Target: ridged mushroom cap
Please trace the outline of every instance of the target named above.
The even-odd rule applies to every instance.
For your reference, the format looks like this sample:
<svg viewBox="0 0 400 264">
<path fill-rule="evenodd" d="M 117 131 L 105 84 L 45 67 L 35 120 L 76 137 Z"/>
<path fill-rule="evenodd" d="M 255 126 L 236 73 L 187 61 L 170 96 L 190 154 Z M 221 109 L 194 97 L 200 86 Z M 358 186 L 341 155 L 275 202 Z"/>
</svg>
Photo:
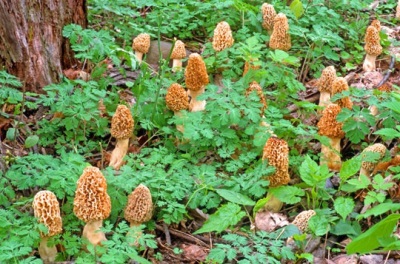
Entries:
<svg viewBox="0 0 400 264">
<path fill-rule="evenodd" d="M 288 184 L 290 177 L 288 172 L 289 160 L 288 156 L 289 154 L 289 150 L 287 142 L 285 140 L 274 137 L 270 137 L 267 141 L 263 149 L 263 154 L 262 158 L 263 160 L 267 159 L 269 165 L 275 167 L 275 173 L 269 176 L 268 179 L 270 182 L 270 187 L 275 187 Z"/>
<path fill-rule="evenodd" d="M 187 66 L 185 70 L 185 82 L 187 89 L 194 91 L 197 91 L 209 83 L 209 78 L 207 72 L 206 66 L 201 56 L 197 53 L 192 53 L 189 57 Z"/>
<path fill-rule="evenodd" d="M 62 232 L 62 219 L 60 213 L 60 209 L 58 200 L 54 193 L 50 191 L 44 190 L 46 191 L 39 191 L 34 197 L 32 206 L 34 210 L 34 215 L 38 220 L 38 222 L 42 223 L 46 226 L 48 230 L 48 234 L 41 234 L 41 236 L 49 236 L 47 237 L 53 236 Z"/>
<path fill-rule="evenodd" d="M 332 84 L 332 89 L 331 94 L 332 96 L 338 93 L 341 93 L 345 91 L 348 91 L 349 89 L 347 81 L 344 77 L 336 77 Z M 348 96 L 346 96 L 334 102 L 337 104 L 342 108 L 346 107 L 347 108 L 351 109 L 353 105 L 353 104 Z"/>
<path fill-rule="evenodd" d="M 323 69 L 320 77 L 318 81 L 318 90 L 321 92 L 327 92 L 330 94 L 332 90 L 332 84 L 333 82 L 336 78 L 336 71 L 334 67 L 335 66 L 329 66 L 324 69 Z"/>
<path fill-rule="evenodd" d="M 111 135 L 116 138 L 119 139 L 125 139 L 130 138 L 133 132 L 134 126 L 134 121 L 130 111 L 128 107 L 124 105 L 118 105 L 117 109 L 112 118 L 111 123 Z"/>
<path fill-rule="evenodd" d="M 214 34 L 212 43 L 214 51 L 221 51 L 232 46 L 234 42 L 231 29 L 229 24 L 224 21 L 220 21 L 222 22 L 219 22 L 214 30 Z"/>
<path fill-rule="evenodd" d="M 171 110 L 175 112 L 177 112 L 181 110 L 187 110 L 189 107 L 189 99 L 187 94 L 183 87 L 177 83 L 173 83 L 169 88 L 166 95 L 165 99 L 167 107 Z"/>
<path fill-rule="evenodd" d="M 146 33 L 142 33 L 135 37 L 133 41 L 132 47 L 134 50 L 145 54 L 146 53 L 149 51 L 150 45 L 150 35 Z"/>
<path fill-rule="evenodd" d="M 293 221 L 292 224 L 297 226 L 299 229 L 299 230 L 303 232 L 307 229 L 309 220 L 312 216 L 316 215 L 316 212 L 313 210 L 306 210 L 308 211 L 304 211 L 298 214 Z"/>
<path fill-rule="evenodd" d="M 250 83 L 248 89 L 247 87 L 246 92 L 245 94 L 247 98 L 252 91 L 256 91 L 258 98 L 259 96 L 260 102 L 263 105 L 261 109 L 261 116 L 263 115 L 265 108 L 266 110 L 267 105 L 265 97 L 261 86 L 255 81 L 254 81 Z"/>
<path fill-rule="evenodd" d="M 373 26 L 377 29 L 378 32 L 378 34 L 381 29 L 381 24 L 379 20 L 376 19 L 372 21 L 370 25 Z"/>
<path fill-rule="evenodd" d="M 368 54 L 372 56 L 377 56 L 381 54 L 382 52 L 382 47 L 380 44 L 380 38 L 378 30 L 373 26 L 368 26 L 365 37 L 365 43 L 364 48 L 367 54 Z"/>
<path fill-rule="evenodd" d="M 289 26 L 287 18 L 285 14 L 281 13 L 280 13 L 275 16 L 274 21 L 273 31 L 270 38 L 269 47 L 272 49 L 277 49 L 285 51 L 289 50 L 291 47 L 291 39 L 289 33 Z"/>
<path fill-rule="evenodd" d="M 362 153 L 362 157 L 365 158 L 368 152 L 378 153 L 379 155 L 378 160 L 377 158 L 376 162 L 371 162 L 363 161 L 362 164 L 362 168 L 363 168 L 368 171 L 372 171 L 375 167 L 378 162 L 384 157 L 387 149 L 386 146 L 380 143 L 376 143 L 364 149 Z"/>
<path fill-rule="evenodd" d="M 106 219 L 110 215 L 111 209 L 111 203 L 109 195 L 107 193 L 107 185 L 106 180 L 99 168 L 90 166 L 84 169 L 83 173 L 80 177 L 77 182 L 77 188 L 75 192 L 74 205 L 73 212 L 81 221 L 88 222 L 102 220 Z"/>
<path fill-rule="evenodd" d="M 150 220 L 152 216 L 153 207 L 152 198 L 150 191 L 145 185 L 141 184 L 134 189 L 134 190 L 128 197 L 127 205 L 124 211 L 124 216 L 126 220 L 132 224 L 136 224 L 137 225 Z"/>
<path fill-rule="evenodd" d="M 272 5 L 268 3 L 264 3 L 261 7 L 262 15 L 263 18 L 262 27 L 267 30 L 272 30 L 273 28 L 274 23 L 274 19 L 276 15 L 276 12 L 273 6 L 274 5 Z"/>
<path fill-rule="evenodd" d="M 346 135 L 342 129 L 343 124 L 342 123 L 337 121 L 336 118 L 339 113 L 340 113 L 341 109 L 340 105 L 334 104 L 330 104 L 323 110 L 322 115 L 320 119 L 317 124 L 318 129 L 318 133 L 321 135 L 333 138 L 342 138 Z"/>
<path fill-rule="evenodd" d="M 185 45 L 182 41 L 178 40 L 175 43 L 173 50 L 172 50 L 170 58 L 173 59 L 182 59 L 186 57 L 186 52 Z"/>
</svg>

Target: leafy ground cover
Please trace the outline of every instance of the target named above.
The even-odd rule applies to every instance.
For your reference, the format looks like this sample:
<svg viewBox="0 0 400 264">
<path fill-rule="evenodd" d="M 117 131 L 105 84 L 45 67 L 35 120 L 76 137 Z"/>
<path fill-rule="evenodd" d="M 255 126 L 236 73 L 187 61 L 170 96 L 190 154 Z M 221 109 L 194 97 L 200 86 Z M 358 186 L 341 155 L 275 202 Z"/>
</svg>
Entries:
<svg viewBox="0 0 400 264">
<path fill-rule="evenodd" d="M 340 263 L 359 260 L 363 263 L 394 263 L 400 248 L 397 228 L 400 172 L 398 150 L 400 127 L 399 65 L 393 55 L 400 35 L 394 16 L 397 2 L 389 0 L 371 7 L 371 1 L 271 1 L 276 10 L 288 16 L 292 46 L 287 52 L 268 48 L 269 34 L 262 26 L 261 1 L 176 1 L 109 1 L 89 0 L 89 29 L 73 25 L 66 26 L 63 32 L 82 64 L 76 69 L 66 69 L 63 82 L 46 86 L 43 94 L 22 93 L 18 88 L 22 85 L 15 77 L 0 70 L 0 130 L 1 134 L 0 183 L 0 263 L 41 263 L 37 249 L 40 241 L 40 232 L 46 232 L 46 227 L 35 219 L 32 207 L 33 196 L 40 190 L 51 190 L 60 203 L 64 231 L 48 241 L 58 249 L 57 261 L 73 261 L 77 263 L 197 263 Z M 342 123 L 345 136 L 342 140 L 341 157 L 343 162 L 340 171 L 333 171 L 320 164 L 321 146 L 329 144 L 327 137 L 318 134 L 317 123 L 321 116 L 316 85 L 323 69 L 331 65 L 335 66 L 338 76 L 346 77 L 351 88 L 331 99 L 336 100 L 349 96 L 353 103 L 352 109 L 343 108 L 336 119 Z M 160 50 L 169 55 L 174 38 L 182 40 L 189 52 L 199 52 L 204 59 L 211 82 L 199 98 L 207 101 L 206 110 L 196 112 L 183 111 L 182 115 L 176 115 L 166 107 L 165 98 L 168 87 L 175 82 L 185 86 L 184 71 L 172 72 L 169 57 L 161 56 Z M 73 205 L 77 180 L 88 165 L 100 167 L 107 181 L 107 192 L 111 198 L 111 212 L 102 229 L 108 239 L 98 248 L 81 238 L 84 223 L 73 214 Z M 128 105 L 134 119 L 134 130 L 123 166 L 117 171 L 107 165 L 116 140 L 110 135 L 111 118 L 119 104 Z M 285 140 L 289 148 L 289 164 L 290 184 L 276 188 L 270 187 L 269 177 L 277 169 L 262 158 L 264 145 L 273 136 Z M 152 219 L 139 227 L 131 227 L 123 217 L 128 195 L 141 183 L 151 190 L 154 207 Z M 367 73 L 362 70 L 364 55 L 364 34 L 372 19 L 378 19 L 382 26 L 380 33 L 383 54 L 377 58 L 377 71 Z M 222 19 L 230 24 L 235 42 L 233 46 L 216 53 L 211 44 L 214 28 Z M 131 46 L 133 36 L 148 32 L 153 40 L 152 48 L 142 64 L 138 64 Z M 298 214 L 309 209 L 315 212 L 303 231 L 291 223 Z M 381 143 L 388 149 L 378 164 L 377 155 L 366 155 L 362 150 L 375 143 Z M 278 213 L 265 212 L 262 208 L 272 195 L 285 203 Z M 252 81 L 259 82 L 268 107 L 263 108 L 256 93 L 244 94 Z M 380 165 L 369 177 L 358 174 L 363 161 Z M 260 68 L 251 70 L 243 76 L 244 62 L 253 62 Z M 128 232 L 142 234 L 134 247 Z M 377 114 L 371 114 L 371 106 L 377 108 Z M 183 125 L 183 132 L 177 129 L 177 125 Z"/>
</svg>

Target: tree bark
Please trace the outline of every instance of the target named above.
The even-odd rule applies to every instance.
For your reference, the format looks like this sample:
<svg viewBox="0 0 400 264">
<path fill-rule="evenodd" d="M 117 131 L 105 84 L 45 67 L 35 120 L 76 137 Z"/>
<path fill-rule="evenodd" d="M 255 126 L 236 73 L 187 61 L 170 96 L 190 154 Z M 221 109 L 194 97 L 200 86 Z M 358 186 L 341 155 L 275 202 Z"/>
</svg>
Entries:
<svg viewBox="0 0 400 264">
<path fill-rule="evenodd" d="M 87 25 L 86 10 L 86 0 L 0 0 L 0 68 L 18 77 L 24 83 L 24 91 L 39 92 L 45 86 L 59 81 L 63 69 L 71 68 L 77 61 L 74 59 L 72 50 L 70 49 L 68 41 L 62 37 L 62 30 L 64 26 L 73 23 L 78 24 L 85 28 Z"/>
</svg>

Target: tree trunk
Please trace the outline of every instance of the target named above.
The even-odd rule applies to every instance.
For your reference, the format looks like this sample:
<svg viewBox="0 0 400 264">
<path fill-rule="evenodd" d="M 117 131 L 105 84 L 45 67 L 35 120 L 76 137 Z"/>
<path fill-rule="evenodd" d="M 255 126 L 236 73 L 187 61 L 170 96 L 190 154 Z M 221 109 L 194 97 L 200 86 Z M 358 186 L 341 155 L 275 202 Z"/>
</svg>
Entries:
<svg viewBox="0 0 400 264">
<path fill-rule="evenodd" d="M 64 26 L 73 23 L 81 25 L 83 27 L 87 27 L 86 8 L 86 0 L 0 0 L 0 69 L 4 69 L 9 73 L 18 77 L 24 83 L 24 91 L 40 92 L 43 87 L 51 83 L 58 82 L 63 69 L 71 68 L 76 62 L 67 40 L 62 37 L 62 30 Z"/>
</svg>

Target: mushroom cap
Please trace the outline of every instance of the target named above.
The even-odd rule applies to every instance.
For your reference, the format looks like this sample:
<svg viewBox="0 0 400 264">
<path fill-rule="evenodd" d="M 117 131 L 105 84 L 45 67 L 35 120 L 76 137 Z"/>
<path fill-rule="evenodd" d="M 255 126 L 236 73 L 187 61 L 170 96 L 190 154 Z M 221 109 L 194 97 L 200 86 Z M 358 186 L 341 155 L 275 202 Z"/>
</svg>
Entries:
<svg viewBox="0 0 400 264">
<path fill-rule="evenodd" d="M 134 121 L 130 111 L 128 107 L 124 105 L 118 105 L 117 109 L 112 118 L 111 123 L 111 135 L 116 138 L 119 139 L 125 139 L 130 138 L 133 132 L 134 126 Z"/>
<path fill-rule="evenodd" d="M 269 47 L 272 49 L 277 49 L 286 51 L 290 49 L 291 47 L 291 40 L 289 32 L 289 26 L 287 18 L 285 14 L 281 13 L 280 13 L 275 16 L 274 21 L 273 31 L 271 35 L 269 43 Z"/>
<path fill-rule="evenodd" d="M 378 162 L 384 157 L 387 149 L 386 146 L 380 143 L 376 143 L 364 149 L 362 153 L 362 157 L 365 158 L 367 152 L 371 152 L 378 153 L 379 155 L 378 159 L 374 162 L 363 161 L 361 167 L 368 171 L 372 171 L 375 167 Z"/>
<path fill-rule="evenodd" d="M 215 51 L 221 51 L 233 45 L 234 40 L 232 36 L 232 32 L 231 28 L 227 22 L 223 21 L 222 21 L 217 24 L 217 25 L 214 30 L 214 35 L 212 43 L 213 47 Z"/>
<path fill-rule="evenodd" d="M 332 138 L 342 138 L 346 135 L 342 129 L 343 124 L 342 123 L 337 121 L 336 118 L 339 113 L 340 113 L 341 109 L 340 105 L 334 104 L 330 104 L 323 110 L 322 115 L 320 119 L 317 124 L 319 134 L 325 136 Z"/>
<path fill-rule="evenodd" d="M 173 83 L 168 89 L 167 93 L 165 97 L 166 104 L 169 109 L 175 112 L 177 112 L 181 110 L 187 110 L 189 107 L 189 98 L 185 90 L 182 86 L 177 83 Z"/>
<path fill-rule="evenodd" d="M 270 182 L 270 187 L 275 187 L 285 185 L 290 181 L 290 177 L 288 172 L 289 160 L 288 161 L 289 150 L 287 142 L 285 140 L 274 137 L 270 137 L 267 141 L 263 149 L 263 154 L 262 158 L 263 160 L 267 159 L 269 165 L 275 167 L 275 173 L 269 176 L 268 179 Z"/>
<path fill-rule="evenodd" d="M 262 116 L 267 106 L 266 100 L 261 86 L 255 81 L 252 81 L 249 86 L 246 90 L 246 92 L 245 94 L 247 98 L 252 91 L 256 91 L 258 98 L 259 96 L 260 102 L 263 105 L 261 109 L 261 116 Z"/>
<path fill-rule="evenodd" d="M 304 211 L 298 214 L 293 221 L 292 224 L 297 226 L 299 229 L 299 230 L 303 232 L 307 229 L 309 220 L 312 216 L 316 215 L 316 212 L 313 210 L 306 210 L 308 211 Z"/>
<path fill-rule="evenodd" d="M 267 30 L 272 30 L 273 28 L 274 23 L 274 19 L 276 15 L 276 10 L 275 12 L 274 6 L 268 3 L 264 3 L 261 7 L 262 15 L 263 18 L 262 27 Z"/>
<path fill-rule="evenodd" d="M 46 226 L 48 230 L 48 234 L 41 234 L 42 238 L 44 236 L 48 237 L 53 236 L 62 232 L 62 219 L 60 215 L 60 209 L 58 200 L 54 193 L 50 191 L 45 190 L 43 191 L 39 191 L 34 197 L 32 206 L 34 210 L 34 215 L 40 223 L 42 223 Z"/>
<path fill-rule="evenodd" d="M 243 76 L 247 74 L 247 73 L 250 69 L 255 70 L 257 70 L 261 68 L 261 65 L 256 65 L 253 63 L 259 60 L 256 58 L 254 59 L 250 59 L 250 61 L 245 61 L 243 73 Z"/>
<path fill-rule="evenodd" d="M 133 41 L 132 48 L 136 51 L 146 54 L 149 50 L 150 46 L 150 35 L 146 33 L 142 33 L 133 39 Z"/>
<path fill-rule="evenodd" d="M 174 45 L 174 47 L 171 54 L 170 58 L 173 59 L 182 59 L 186 57 L 186 52 L 185 45 L 181 40 L 177 40 Z"/>
<path fill-rule="evenodd" d="M 207 72 L 206 66 L 201 56 L 197 53 L 192 53 L 189 57 L 187 66 L 185 70 L 185 81 L 186 87 L 190 90 L 194 91 L 198 91 L 202 88 L 209 83 L 209 78 Z"/>
<path fill-rule="evenodd" d="M 75 192 L 74 205 L 73 211 L 76 216 L 81 220 L 87 223 L 93 221 L 103 220 L 109 216 L 111 211 L 111 203 L 109 195 L 107 193 L 107 185 L 106 180 L 99 168 L 91 166 L 84 168 L 83 174 L 80 177 L 77 182 L 77 188 Z"/>
<path fill-rule="evenodd" d="M 382 52 L 382 47 L 380 44 L 380 38 L 378 30 L 374 26 L 370 25 L 372 26 L 368 26 L 365 37 L 365 43 L 364 48 L 367 54 L 373 56 L 377 56 L 381 54 Z"/>
<path fill-rule="evenodd" d="M 322 70 L 321 76 L 318 81 L 318 90 L 321 92 L 327 92 L 330 94 L 331 94 L 332 88 L 332 84 L 333 82 L 336 78 L 336 71 L 334 67 L 335 66 L 329 66 Z"/>
<path fill-rule="evenodd" d="M 345 91 L 348 91 L 349 89 L 347 81 L 344 77 L 336 77 L 332 84 L 332 89 L 331 94 L 332 96 L 338 93 L 341 93 Z M 353 104 L 348 96 L 346 96 L 334 102 L 337 104 L 342 108 L 345 107 L 351 109 Z"/>
<path fill-rule="evenodd" d="M 370 25 L 375 27 L 377 30 L 378 32 L 378 34 L 381 29 L 381 24 L 379 20 L 375 19 L 371 22 L 371 23 Z"/>
<path fill-rule="evenodd" d="M 141 184 L 134 189 L 134 190 L 128 197 L 127 205 L 124 211 L 124 216 L 126 220 L 132 224 L 136 224 L 137 225 L 150 220 L 152 217 L 152 212 L 153 208 L 152 197 L 149 189 L 145 185 Z"/>
</svg>

